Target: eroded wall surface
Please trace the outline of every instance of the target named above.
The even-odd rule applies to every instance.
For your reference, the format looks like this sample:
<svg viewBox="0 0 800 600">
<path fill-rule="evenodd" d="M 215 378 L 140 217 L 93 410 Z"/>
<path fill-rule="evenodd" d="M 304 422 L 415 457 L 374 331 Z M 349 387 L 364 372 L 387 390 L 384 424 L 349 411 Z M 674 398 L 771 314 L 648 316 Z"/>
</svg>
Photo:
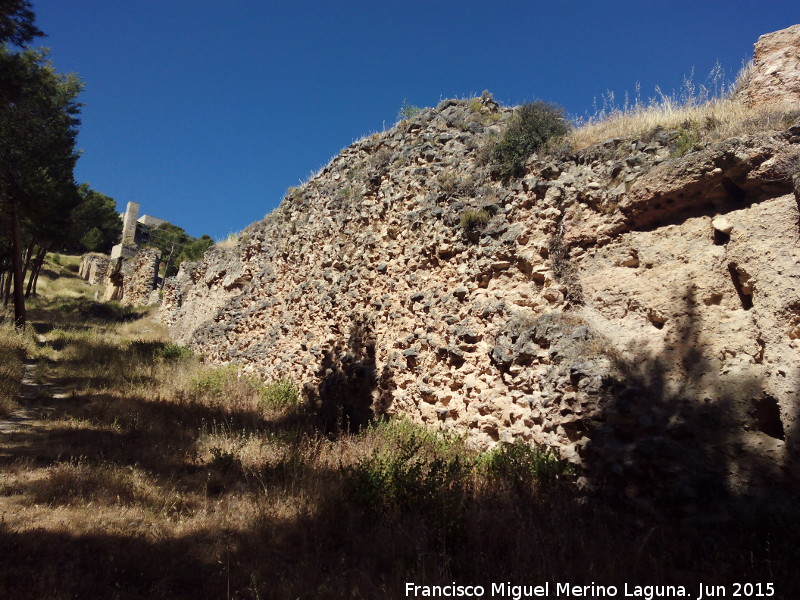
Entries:
<svg viewBox="0 0 800 600">
<path fill-rule="evenodd" d="M 301 385 L 308 400 L 358 422 L 370 413 L 403 414 L 423 423 L 464 433 L 478 447 L 519 439 L 554 447 L 569 459 L 619 481 L 631 498 L 654 486 L 668 487 L 678 500 L 690 504 L 698 488 L 709 483 L 742 489 L 780 480 L 794 469 L 800 368 L 800 224 L 794 163 L 798 154 L 797 128 L 729 139 L 677 156 L 674 132 L 655 131 L 642 140 L 613 139 L 575 153 L 563 152 L 530 160 L 524 177 L 509 184 L 494 180 L 482 154 L 486 139 L 500 131 L 508 113 L 485 95 L 480 99 L 445 101 L 391 130 L 352 144 L 306 184 L 291 192 L 273 214 L 245 230 L 237 244 L 212 249 L 200 263 L 183 266 L 177 278 L 167 282 L 161 314 L 176 340 L 187 343 L 215 362 L 234 362 L 268 380 L 289 377 Z"/>
</svg>

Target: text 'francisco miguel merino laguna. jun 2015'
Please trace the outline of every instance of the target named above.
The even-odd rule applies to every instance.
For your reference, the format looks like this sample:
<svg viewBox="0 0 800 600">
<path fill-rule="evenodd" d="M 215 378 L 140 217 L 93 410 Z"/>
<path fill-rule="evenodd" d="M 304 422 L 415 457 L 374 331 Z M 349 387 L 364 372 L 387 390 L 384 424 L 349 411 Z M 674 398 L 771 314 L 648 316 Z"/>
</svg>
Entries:
<svg viewBox="0 0 800 600">
<path fill-rule="evenodd" d="M 632 598 L 646 600 L 665 598 L 691 598 L 695 600 L 704 600 L 708 598 L 768 598 L 776 596 L 773 583 L 735 583 L 724 585 L 701 583 L 697 589 L 678 585 L 635 585 L 626 583 L 621 586 L 592 584 L 588 585 L 576 585 L 568 583 L 548 582 L 536 585 L 518 585 L 510 583 L 493 583 L 486 585 L 463 585 L 455 583 L 440 585 L 419 585 L 409 581 L 405 586 L 405 598 L 504 598 L 514 600 L 521 600 L 525 598 Z"/>
</svg>

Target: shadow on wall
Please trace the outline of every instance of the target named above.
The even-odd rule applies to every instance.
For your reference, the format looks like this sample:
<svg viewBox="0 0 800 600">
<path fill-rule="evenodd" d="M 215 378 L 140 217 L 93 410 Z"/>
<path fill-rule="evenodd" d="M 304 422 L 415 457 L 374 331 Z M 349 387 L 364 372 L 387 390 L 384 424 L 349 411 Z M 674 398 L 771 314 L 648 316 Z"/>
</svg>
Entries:
<svg viewBox="0 0 800 600">
<path fill-rule="evenodd" d="M 590 480 L 599 488 L 622 491 L 626 497 L 645 508 L 662 507 L 684 516 L 726 517 L 728 501 L 735 499 L 775 502 L 787 501 L 799 491 L 795 470 L 797 450 L 796 400 L 789 409 L 796 413 L 782 415 L 778 401 L 767 393 L 764 380 L 753 371 L 720 376 L 718 360 L 703 354 L 697 342 L 704 334 L 694 290 L 690 288 L 684 297 L 686 308 L 683 324 L 672 336 L 672 343 L 658 356 L 639 355 L 632 361 L 614 358 L 619 377 L 608 390 L 585 454 Z M 794 379 L 800 381 L 800 368 Z"/>
<path fill-rule="evenodd" d="M 382 391 L 386 389 L 390 374 L 387 368 L 378 376 L 375 355 L 376 340 L 370 323 L 365 318 L 355 318 L 351 324 L 347 342 L 339 342 L 324 353 L 318 373 L 320 381 L 318 388 L 310 393 L 311 401 L 320 420 L 321 427 L 326 434 L 335 436 L 343 432 L 357 432 L 384 412 L 388 395 Z"/>
</svg>

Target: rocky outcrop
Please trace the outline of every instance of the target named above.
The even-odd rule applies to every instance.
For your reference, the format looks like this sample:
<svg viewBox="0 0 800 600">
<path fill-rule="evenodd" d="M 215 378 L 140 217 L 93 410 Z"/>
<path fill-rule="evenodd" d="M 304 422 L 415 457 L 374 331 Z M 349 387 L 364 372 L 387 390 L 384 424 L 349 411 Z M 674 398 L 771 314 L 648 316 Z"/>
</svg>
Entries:
<svg viewBox="0 0 800 600">
<path fill-rule="evenodd" d="M 788 28 L 761 36 L 755 44 L 753 66 L 745 87 L 741 91 L 743 100 L 752 106 L 800 103 L 800 25 L 795 25 Z"/>
<path fill-rule="evenodd" d="M 678 155 L 675 132 L 656 130 L 642 139 L 614 139 L 580 150 L 532 157 L 522 178 L 506 186 L 493 178 L 484 150 L 510 113 L 486 95 L 472 100 L 447 100 L 384 133 L 353 143 L 303 186 L 290 192 L 273 214 L 246 229 L 235 247 L 214 249 L 166 283 L 162 315 L 176 341 L 190 344 L 212 361 L 236 363 L 266 379 L 293 378 L 322 413 L 356 426 L 372 414 L 405 414 L 418 421 L 464 434 L 480 448 L 518 439 L 557 448 L 563 456 L 586 467 L 594 481 L 613 481 L 633 499 L 657 488 L 690 511 L 700 489 L 748 489 L 780 482 L 796 472 L 800 346 L 800 259 L 797 178 L 798 137 L 796 128 L 731 139 Z"/>
</svg>

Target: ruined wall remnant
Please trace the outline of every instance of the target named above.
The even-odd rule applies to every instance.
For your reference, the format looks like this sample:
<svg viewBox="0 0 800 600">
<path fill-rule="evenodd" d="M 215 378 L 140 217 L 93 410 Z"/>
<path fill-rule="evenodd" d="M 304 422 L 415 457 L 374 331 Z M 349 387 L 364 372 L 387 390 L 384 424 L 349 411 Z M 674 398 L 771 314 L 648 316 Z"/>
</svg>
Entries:
<svg viewBox="0 0 800 600">
<path fill-rule="evenodd" d="M 110 261 L 109 257 L 103 254 L 95 253 L 89 253 L 82 256 L 79 271 L 79 276 L 86 280 L 89 284 L 94 285 L 102 282 L 105 278 Z"/>
<path fill-rule="evenodd" d="M 800 25 L 795 25 L 788 28 L 761 36 L 755 45 L 753 66 L 745 87 L 741 92 L 743 100 L 752 106 L 790 104 L 797 105 L 800 101 Z"/>
<path fill-rule="evenodd" d="M 111 259 L 105 282 L 104 301 L 119 301 L 123 304 L 141 306 L 157 303 L 158 299 L 154 295 L 158 280 L 158 269 L 160 262 L 160 251 L 153 248 L 143 248 L 128 258 L 121 258 Z"/>
<path fill-rule="evenodd" d="M 578 151 L 531 158 L 524 177 L 507 185 L 493 179 L 479 152 L 488 137 L 499 133 L 509 114 L 486 94 L 477 100 L 447 100 L 384 133 L 353 143 L 264 220 L 247 228 L 234 248 L 214 248 L 166 284 L 161 314 L 176 341 L 190 344 L 212 361 L 234 362 L 266 379 L 292 378 L 303 388 L 306 399 L 330 411 L 333 403 L 360 423 L 367 399 L 372 413 L 405 415 L 438 428 L 464 433 L 479 448 L 518 439 L 557 448 L 563 456 L 620 483 L 631 498 L 654 488 L 668 489 L 678 503 L 687 504 L 700 485 L 744 489 L 795 474 L 800 380 L 800 257 L 798 200 L 791 174 L 777 167 L 798 153 L 799 140 L 791 128 L 709 144 L 684 156 L 675 156 L 675 132 L 654 132 L 645 139 L 612 139 Z M 466 211 L 486 211 L 488 223 L 468 235 L 461 223 Z"/>
<path fill-rule="evenodd" d="M 131 305 L 141 305 L 158 304 L 159 298 L 156 289 L 159 281 L 158 270 L 160 263 L 160 251 L 153 248 L 140 248 L 136 242 L 137 222 L 149 227 L 156 226 L 167 221 L 145 215 L 137 221 L 139 211 L 139 204 L 135 202 L 128 202 L 123 218 L 123 229 L 120 243 L 113 247 L 109 257 L 102 255 L 88 254 L 83 257 L 81 265 L 81 276 L 104 283 L 103 300 L 108 301 L 117 301 Z"/>
</svg>

